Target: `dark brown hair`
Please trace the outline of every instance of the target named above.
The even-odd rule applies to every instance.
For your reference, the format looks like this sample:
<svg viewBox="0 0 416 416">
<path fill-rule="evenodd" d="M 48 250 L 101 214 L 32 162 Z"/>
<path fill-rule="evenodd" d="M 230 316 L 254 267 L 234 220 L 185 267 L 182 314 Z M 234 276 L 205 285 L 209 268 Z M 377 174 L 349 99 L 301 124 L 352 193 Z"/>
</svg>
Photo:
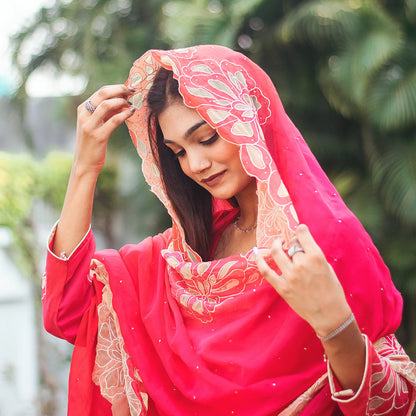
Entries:
<svg viewBox="0 0 416 416">
<path fill-rule="evenodd" d="M 210 193 L 184 174 L 177 159 L 171 150 L 163 143 L 164 137 L 157 118 L 170 103 L 180 100 L 183 104 L 183 99 L 179 92 L 177 80 L 173 78 L 173 72 L 160 67 L 156 75 L 147 97 L 147 102 L 149 110 L 148 131 L 153 155 L 158 165 L 167 194 L 184 230 L 187 243 L 200 255 L 203 260 L 209 260 L 211 256 L 212 230 L 212 197 Z"/>
</svg>

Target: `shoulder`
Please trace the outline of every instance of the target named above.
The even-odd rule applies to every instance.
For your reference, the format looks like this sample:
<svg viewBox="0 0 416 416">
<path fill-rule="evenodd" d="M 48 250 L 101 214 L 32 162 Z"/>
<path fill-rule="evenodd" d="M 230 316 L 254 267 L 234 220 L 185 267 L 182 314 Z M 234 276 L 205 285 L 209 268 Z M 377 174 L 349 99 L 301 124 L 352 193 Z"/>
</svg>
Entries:
<svg viewBox="0 0 416 416">
<path fill-rule="evenodd" d="M 161 258 L 161 251 L 167 248 L 171 240 L 171 230 L 170 228 L 156 236 L 148 237 L 136 244 L 127 244 L 119 250 L 108 249 L 95 252 L 95 258 L 107 266 L 119 266 L 123 265 L 128 268 L 134 267 L 135 270 L 140 262 L 144 266 L 145 264 L 154 263 L 159 258 Z"/>
<path fill-rule="evenodd" d="M 152 256 L 160 254 L 160 251 L 166 249 L 171 241 L 172 229 L 170 228 L 165 231 L 155 236 L 148 237 L 143 240 L 137 244 L 128 244 L 124 246 L 119 250 L 119 254 L 123 257 L 136 254 L 137 255 L 152 255 Z"/>
</svg>

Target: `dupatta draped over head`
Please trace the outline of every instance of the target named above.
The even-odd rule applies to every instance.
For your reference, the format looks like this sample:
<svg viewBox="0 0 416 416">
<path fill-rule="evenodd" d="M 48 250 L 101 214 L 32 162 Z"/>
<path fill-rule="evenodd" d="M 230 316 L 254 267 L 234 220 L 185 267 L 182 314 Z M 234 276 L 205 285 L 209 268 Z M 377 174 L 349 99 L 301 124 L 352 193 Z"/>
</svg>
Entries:
<svg viewBox="0 0 416 416">
<path fill-rule="evenodd" d="M 152 190 L 166 207 L 172 219 L 172 229 L 163 235 L 164 247 L 155 236 L 152 243 L 147 240 L 140 244 L 144 254 L 137 258 L 125 251 L 121 267 L 104 254 L 95 258 L 104 264 L 109 283 L 104 291 L 103 303 L 108 296 L 107 308 L 115 315 L 115 329 L 122 342 L 121 353 L 124 357 L 124 379 L 131 415 L 159 414 L 182 415 L 278 415 L 294 403 L 301 403 L 303 392 L 312 391 L 315 397 L 309 405 L 320 415 L 330 414 L 335 406 L 325 385 L 326 366 L 322 346 L 310 326 L 287 305 L 258 272 L 251 252 L 205 263 L 186 243 L 183 230 L 167 196 L 151 151 L 147 130 L 148 116 L 146 96 L 159 67 L 172 70 L 185 104 L 194 109 L 226 140 L 239 146 L 241 161 L 247 173 L 256 178 L 259 203 L 256 237 L 258 246 L 267 249 L 278 235 L 289 241 L 298 223 L 305 223 L 337 274 L 361 330 L 372 340 L 394 332 L 400 323 L 402 300 L 391 281 L 389 273 L 367 233 L 345 204 L 318 164 L 299 132 L 286 115 L 273 83 L 262 69 L 243 55 L 224 47 L 206 45 L 175 50 L 150 50 L 134 63 L 126 85 L 135 89 L 132 101 L 137 110 L 127 122 L 132 139 L 143 162 L 143 173 Z M 114 403 L 118 400 L 103 380 L 105 359 L 97 355 L 94 377 L 104 396 Z M 228 201 L 214 201 L 214 218 L 232 218 L 220 215 L 233 210 Z M 139 263 L 139 271 L 130 272 L 129 257 Z M 217 221 L 213 225 L 219 229 L 225 225 Z M 156 252 L 160 246 L 159 261 Z"/>
</svg>

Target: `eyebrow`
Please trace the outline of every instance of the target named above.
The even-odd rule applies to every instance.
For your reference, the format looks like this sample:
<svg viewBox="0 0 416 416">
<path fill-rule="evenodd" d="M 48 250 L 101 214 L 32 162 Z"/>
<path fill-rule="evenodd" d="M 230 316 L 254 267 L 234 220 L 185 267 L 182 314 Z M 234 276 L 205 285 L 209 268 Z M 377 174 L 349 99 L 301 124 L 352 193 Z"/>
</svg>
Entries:
<svg viewBox="0 0 416 416">
<path fill-rule="evenodd" d="M 199 128 L 208 123 L 204 120 L 201 120 L 201 121 L 197 123 L 192 126 L 185 132 L 184 137 L 187 138 Z M 173 141 L 166 139 L 164 139 L 164 143 L 173 143 Z"/>
</svg>

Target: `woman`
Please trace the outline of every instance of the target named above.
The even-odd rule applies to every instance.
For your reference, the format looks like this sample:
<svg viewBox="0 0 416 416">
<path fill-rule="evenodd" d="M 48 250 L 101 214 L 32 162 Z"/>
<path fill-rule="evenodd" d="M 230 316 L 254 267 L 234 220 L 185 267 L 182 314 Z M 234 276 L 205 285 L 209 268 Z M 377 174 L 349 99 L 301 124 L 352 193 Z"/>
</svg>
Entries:
<svg viewBox="0 0 416 416">
<path fill-rule="evenodd" d="M 407 415 L 413 407 L 416 369 L 393 336 L 401 317 L 402 300 L 368 235 L 342 201 L 284 111 L 274 87 L 267 75 L 246 57 L 227 48 L 207 45 L 172 51 L 150 51 L 135 62 L 126 85 L 103 87 L 78 109 L 77 143 L 74 163 L 60 220 L 50 239 L 43 298 L 46 330 L 75 344 L 70 377 L 69 414 L 160 415 Z M 172 217 L 172 228 L 159 235 L 121 249 L 96 252 L 90 224 L 94 185 L 105 158 L 107 140 L 115 127 L 125 121 L 142 160 L 144 176 Z"/>
</svg>

